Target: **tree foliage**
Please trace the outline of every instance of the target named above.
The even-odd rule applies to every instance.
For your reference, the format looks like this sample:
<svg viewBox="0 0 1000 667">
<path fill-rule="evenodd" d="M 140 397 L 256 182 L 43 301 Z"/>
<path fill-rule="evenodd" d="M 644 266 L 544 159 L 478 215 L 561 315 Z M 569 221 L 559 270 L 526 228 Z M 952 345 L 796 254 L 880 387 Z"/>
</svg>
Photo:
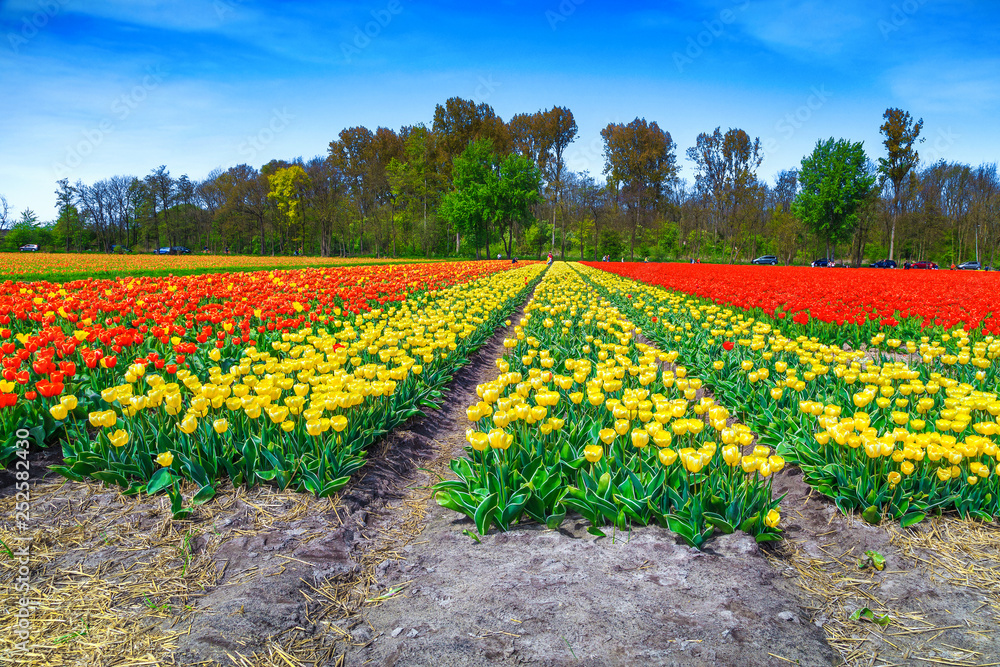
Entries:
<svg viewBox="0 0 1000 667">
<path fill-rule="evenodd" d="M 797 180 L 801 188 L 792 206 L 792 211 L 829 246 L 848 240 L 853 230 L 857 210 L 869 196 L 877 179 L 868 167 L 868 160 L 861 142 L 854 143 L 844 139 L 836 140 L 832 138 L 825 141 L 819 141 L 811 154 L 803 159 Z"/>
</svg>

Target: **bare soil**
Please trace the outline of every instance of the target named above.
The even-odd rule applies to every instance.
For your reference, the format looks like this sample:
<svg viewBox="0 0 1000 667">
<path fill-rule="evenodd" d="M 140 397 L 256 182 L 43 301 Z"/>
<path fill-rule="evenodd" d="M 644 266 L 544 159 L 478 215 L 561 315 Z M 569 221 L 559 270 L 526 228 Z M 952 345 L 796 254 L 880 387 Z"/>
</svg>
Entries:
<svg viewBox="0 0 1000 667">
<path fill-rule="evenodd" d="M 464 447 L 465 408 L 476 400 L 475 386 L 494 377 L 505 331 L 500 331 L 459 371 L 440 410 L 410 424 L 371 450 L 369 461 L 339 498 L 322 500 L 270 488 L 226 489 L 186 521 L 172 521 L 165 497 L 128 498 L 98 484 L 65 483 L 43 473 L 58 458 L 48 451 L 33 455 L 31 580 L 42 603 L 32 620 L 32 655 L 13 658 L 9 651 L 11 616 L 0 616 L 0 664 L 55 664 L 396 665 L 574 664 L 595 665 L 985 665 L 1000 662 L 1000 637 L 993 630 L 1000 619 L 1000 535 L 995 527 L 939 518 L 905 531 L 894 525 L 872 526 L 840 512 L 803 483 L 797 469 L 790 467 L 775 477 L 775 492 L 787 493 L 782 510 L 787 539 L 764 551 L 744 534 L 712 538 L 703 553 L 685 546 L 663 528 L 647 527 L 598 538 L 586 532 L 585 522 L 571 516 L 557 532 L 530 524 L 474 541 L 461 533 L 473 524 L 434 503 L 430 487 Z M 9 538 L 14 513 L 10 482 L 0 472 L 0 537 Z M 12 564 L 0 557 L 3 608 L 13 609 Z M 856 560 L 868 548 L 886 555 L 886 570 L 859 569 Z M 891 620 L 886 627 L 848 617 L 865 605 Z"/>
</svg>

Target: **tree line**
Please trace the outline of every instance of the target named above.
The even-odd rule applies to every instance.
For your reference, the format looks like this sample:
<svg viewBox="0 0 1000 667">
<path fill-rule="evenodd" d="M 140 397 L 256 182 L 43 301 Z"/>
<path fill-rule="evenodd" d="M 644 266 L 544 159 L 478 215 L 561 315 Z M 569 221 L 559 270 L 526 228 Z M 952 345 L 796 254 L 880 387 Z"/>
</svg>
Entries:
<svg viewBox="0 0 1000 667">
<path fill-rule="evenodd" d="M 568 170 L 565 160 L 579 131 L 571 110 L 559 106 L 502 120 L 489 105 L 455 97 L 435 107 L 432 123 L 400 128 L 344 128 L 321 156 L 218 169 L 199 182 L 160 166 L 144 176 L 115 176 L 92 183 L 57 181 L 57 220 L 41 224 L 29 209 L 16 218 L 0 196 L 1 248 L 11 250 L 31 241 L 55 251 L 153 250 L 163 246 L 185 246 L 197 251 L 268 255 L 460 257 L 539 257 L 550 250 L 561 258 L 694 259 L 735 262 L 773 253 L 784 263 L 808 261 L 813 256 L 847 257 L 856 264 L 873 259 L 931 259 L 948 262 L 979 258 L 991 265 L 1000 235 L 1000 185 L 995 164 L 922 163 L 917 149 L 924 123 L 901 109 L 887 108 L 880 128 L 885 156 L 872 161 L 861 144 L 842 139 L 821 140 L 801 164 L 779 173 L 771 184 L 757 174 L 764 156 L 760 140 L 737 128 L 702 132 L 683 155 L 695 171 L 692 181 L 679 178 L 678 147 L 668 131 L 643 118 L 607 125 L 601 132 L 604 166 L 600 175 Z"/>
</svg>

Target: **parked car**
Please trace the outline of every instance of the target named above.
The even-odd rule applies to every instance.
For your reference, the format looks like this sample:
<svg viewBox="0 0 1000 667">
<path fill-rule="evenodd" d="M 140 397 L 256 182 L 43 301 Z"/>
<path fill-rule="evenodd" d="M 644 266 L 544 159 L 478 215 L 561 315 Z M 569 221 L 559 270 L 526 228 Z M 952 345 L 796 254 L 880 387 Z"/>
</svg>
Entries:
<svg viewBox="0 0 1000 667">
<path fill-rule="evenodd" d="M 167 246 L 168 247 L 163 247 L 159 248 L 156 252 L 156 254 L 165 255 L 170 254 L 171 250 L 171 247 Z"/>
<path fill-rule="evenodd" d="M 872 263 L 869 268 L 897 268 L 897 263 L 893 260 L 887 259 L 883 259 Z"/>
<path fill-rule="evenodd" d="M 913 269 L 939 269 L 939 267 L 936 263 L 929 261 L 920 261 L 912 264 L 911 267 Z"/>
<path fill-rule="evenodd" d="M 761 265 L 777 265 L 778 261 L 776 256 L 770 255 L 765 255 L 752 260 L 752 264 Z"/>
<path fill-rule="evenodd" d="M 172 248 L 172 254 L 189 254 L 192 252 L 189 248 L 181 246 L 176 246 Z"/>
<path fill-rule="evenodd" d="M 830 267 L 835 265 L 834 260 L 827 258 L 821 258 L 814 260 L 811 264 L 812 267 Z"/>
<path fill-rule="evenodd" d="M 39 250 L 39 246 L 36 244 L 27 244 L 20 247 L 20 252 L 36 252 Z"/>
<path fill-rule="evenodd" d="M 962 263 L 958 265 L 957 269 L 968 270 L 982 270 L 982 265 L 977 261 L 968 261 Z"/>
</svg>

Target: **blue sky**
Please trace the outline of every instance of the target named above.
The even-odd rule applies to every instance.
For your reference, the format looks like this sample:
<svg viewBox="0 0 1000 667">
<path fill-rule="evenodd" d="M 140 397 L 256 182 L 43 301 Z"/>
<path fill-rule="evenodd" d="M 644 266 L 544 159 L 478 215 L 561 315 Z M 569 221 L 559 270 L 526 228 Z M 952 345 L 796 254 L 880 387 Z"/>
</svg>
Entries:
<svg viewBox="0 0 1000 667">
<path fill-rule="evenodd" d="M 770 181 L 779 170 L 796 166 L 818 139 L 833 136 L 863 141 L 871 158 L 883 155 L 879 127 L 884 109 L 896 105 L 925 120 L 923 157 L 977 163 L 1000 161 L 1000 48 L 1000 3 L 962 0 L 806 0 L 714 0 L 625 4 L 583 0 L 418 3 L 412 0 L 375 0 L 360 3 L 268 2 L 257 0 L 0 0 L 0 191 L 17 212 L 30 206 L 43 220 L 55 217 L 55 182 L 62 177 L 90 182 L 117 174 L 144 175 L 162 163 L 175 175 L 202 179 L 214 168 L 323 154 L 342 128 L 357 125 L 393 127 L 431 121 L 435 105 L 454 95 L 488 102 L 503 119 L 559 104 L 572 109 L 580 131 L 566 158 L 570 168 L 600 174 L 603 164 L 599 131 L 608 123 L 644 117 L 672 133 L 684 177 L 692 178 L 684 152 L 701 132 L 738 126 L 764 142 L 768 154 L 759 174 Z"/>
</svg>

